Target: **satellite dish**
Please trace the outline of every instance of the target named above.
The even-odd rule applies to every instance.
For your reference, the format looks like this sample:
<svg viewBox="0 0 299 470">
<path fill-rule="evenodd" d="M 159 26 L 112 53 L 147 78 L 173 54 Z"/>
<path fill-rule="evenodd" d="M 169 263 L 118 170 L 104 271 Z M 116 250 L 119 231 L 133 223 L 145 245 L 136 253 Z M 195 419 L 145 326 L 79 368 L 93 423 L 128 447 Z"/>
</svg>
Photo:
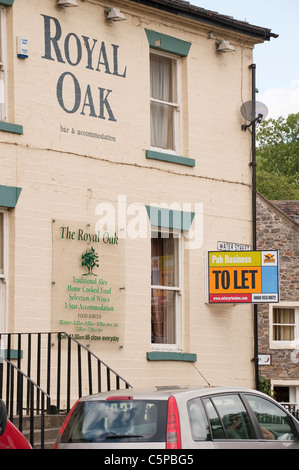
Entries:
<svg viewBox="0 0 299 470">
<path fill-rule="evenodd" d="M 243 103 L 240 110 L 242 115 L 246 120 L 250 122 L 250 124 L 246 126 L 242 126 L 242 130 L 246 130 L 251 125 L 254 123 L 258 123 L 258 124 L 264 119 L 265 119 L 268 113 L 268 109 L 266 105 L 261 102 L 257 101 L 248 101 L 244 103 Z"/>
<path fill-rule="evenodd" d="M 243 103 L 241 107 L 241 113 L 242 115 L 247 121 L 252 122 L 259 118 L 264 120 L 268 113 L 268 109 L 266 105 L 258 101 L 248 101 L 244 103 Z"/>
</svg>

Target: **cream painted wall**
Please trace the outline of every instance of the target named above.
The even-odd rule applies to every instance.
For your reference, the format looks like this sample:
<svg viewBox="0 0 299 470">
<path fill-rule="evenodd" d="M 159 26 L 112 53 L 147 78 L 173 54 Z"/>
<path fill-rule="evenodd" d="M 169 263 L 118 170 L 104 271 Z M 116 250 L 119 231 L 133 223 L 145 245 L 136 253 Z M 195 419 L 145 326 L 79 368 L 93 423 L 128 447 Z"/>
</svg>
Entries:
<svg viewBox="0 0 299 470">
<path fill-rule="evenodd" d="M 203 204 L 203 242 L 200 247 L 185 251 L 183 329 L 183 351 L 197 354 L 197 363 L 146 361 L 146 352 L 150 351 L 150 239 L 126 239 L 125 244 L 126 276 L 125 308 L 126 320 L 123 349 L 101 350 L 100 357 L 133 385 L 172 383 L 204 384 L 203 376 L 212 384 L 254 386 L 253 355 L 253 315 L 251 306 L 214 306 L 205 304 L 205 251 L 216 250 L 218 240 L 251 244 L 251 205 L 250 134 L 241 132 L 242 117 L 239 110 L 242 102 L 251 99 L 251 73 L 248 67 L 251 63 L 253 42 L 248 38 L 224 32 L 237 51 L 233 54 L 216 53 L 215 40 L 208 38 L 209 27 L 127 2 L 114 2 L 126 15 L 127 21 L 108 24 L 104 16 L 105 2 L 97 1 L 79 2 L 79 8 L 57 8 L 55 0 L 15 0 L 13 8 L 8 11 L 9 43 L 13 53 L 12 67 L 9 71 L 9 121 L 23 126 L 23 136 L 2 132 L 0 146 L 1 184 L 22 187 L 22 192 L 16 209 L 10 213 L 10 229 L 14 236 L 14 243 L 10 245 L 10 270 L 8 322 L 10 331 L 51 331 L 52 279 L 52 218 L 87 223 L 96 223 L 95 209 L 100 202 L 108 202 L 117 205 L 118 195 L 125 195 L 127 204 L 176 203 Z M 149 47 L 145 28 L 191 42 L 191 50 L 182 65 L 183 100 L 182 105 L 182 155 L 196 160 L 195 168 L 146 159 L 145 152 L 150 146 L 149 97 Z M 59 47 L 64 57 L 63 41 L 69 33 L 97 39 L 96 47 L 105 42 L 109 63 L 113 69 L 111 44 L 118 45 L 118 70 L 121 75 L 126 68 L 126 78 L 86 69 L 86 55 L 84 49 L 81 62 L 76 66 L 44 58 L 44 19 L 42 15 L 54 17 L 59 21 L 62 31 Z M 98 86 L 111 91 L 109 101 L 117 122 L 91 117 L 77 113 L 66 113 L 57 101 L 56 88 L 59 77 L 66 72 L 72 73 L 77 79 L 84 96 L 87 85 L 91 87 L 96 107 Z M 15 39 L 19 34 L 29 39 L 29 59 L 16 59 Z M 100 139 L 72 134 L 71 129 L 111 135 L 116 141 Z M 67 105 L 71 108 L 74 97 L 71 90 Z M 223 38 L 223 32 L 214 30 L 215 36 Z M 55 30 L 53 21 L 51 35 Z"/>
</svg>

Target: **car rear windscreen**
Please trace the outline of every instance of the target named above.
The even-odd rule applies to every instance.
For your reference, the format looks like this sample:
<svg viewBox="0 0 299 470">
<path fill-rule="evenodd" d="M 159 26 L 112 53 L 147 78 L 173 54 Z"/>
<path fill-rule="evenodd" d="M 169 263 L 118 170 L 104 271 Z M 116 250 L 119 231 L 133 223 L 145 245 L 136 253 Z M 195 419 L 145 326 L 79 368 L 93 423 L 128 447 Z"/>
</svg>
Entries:
<svg viewBox="0 0 299 470">
<path fill-rule="evenodd" d="M 61 442 L 66 443 L 75 443 L 124 442 L 160 442 L 165 441 L 166 429 L 167 401 L 129 400 L 122 400 L 116 401 L 109 400 L 105 401 L 86 401 L 79 402 L 68 422 L 62 437 Z"/>
</svg>

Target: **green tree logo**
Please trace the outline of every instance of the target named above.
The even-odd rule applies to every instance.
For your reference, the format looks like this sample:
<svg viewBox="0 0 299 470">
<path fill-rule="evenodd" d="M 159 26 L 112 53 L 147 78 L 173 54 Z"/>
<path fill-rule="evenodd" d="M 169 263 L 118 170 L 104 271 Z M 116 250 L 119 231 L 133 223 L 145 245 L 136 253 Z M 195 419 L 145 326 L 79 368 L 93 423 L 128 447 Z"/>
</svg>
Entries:
<svg viewBox="0 0 299 470">
<path fill-rule="evenodd" d="M 81 258 L 83 267 L 87 267 L 88 271 L 89 272 L 82 275 L 90 275 L 97 276 L 97 275 L 93 273 L 94 266 L 95 267 L 99 267 L 98 258 L 99 258 L 93 247 L 89 248 L 91 249 L 86 249 L 86 251 L 82 253 Z"/>
</svg>

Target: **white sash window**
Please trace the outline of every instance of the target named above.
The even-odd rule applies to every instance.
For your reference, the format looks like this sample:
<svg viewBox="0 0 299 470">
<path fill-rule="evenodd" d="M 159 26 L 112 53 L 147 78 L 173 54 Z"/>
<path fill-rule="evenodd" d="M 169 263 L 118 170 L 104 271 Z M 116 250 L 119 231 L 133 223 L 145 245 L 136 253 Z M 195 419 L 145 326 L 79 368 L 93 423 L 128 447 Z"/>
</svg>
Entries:
<svg viewBox="0 0 299 470">
<path fill-rule="evenodd" d="M 179 62 L 178 58 L 152 53 L 150 55 L 150 74 L 151 102 L 151 147 L 159 150 L 168 151 L 172 153 L 179 153 L 179 144 L 180 134 L 179 130 L 180 114 L 178 86 L 179 66 Z"/>
<path fill-rule="evenodd" d="M 283 302 L 269 306 L 270 314 L 270 347 L 275 349 L 292 348 L 298 348 L 299 342 L 299 306 L 298 302 L 294 303 L 290 302 Z"/>
<path fill-rule="evenodd" d="M 174 231 L 166 231 L 161 230 L 152 232 L 151 247 L 151 303 L 152 345 L 153 349 L 167 349 L 176 350 L 181 349 L 181 341 L 182 336 L 181 332 L 182 300 L 181 294 L 182 288 L 182 240 L 181 233 Z"/>
</svg>

